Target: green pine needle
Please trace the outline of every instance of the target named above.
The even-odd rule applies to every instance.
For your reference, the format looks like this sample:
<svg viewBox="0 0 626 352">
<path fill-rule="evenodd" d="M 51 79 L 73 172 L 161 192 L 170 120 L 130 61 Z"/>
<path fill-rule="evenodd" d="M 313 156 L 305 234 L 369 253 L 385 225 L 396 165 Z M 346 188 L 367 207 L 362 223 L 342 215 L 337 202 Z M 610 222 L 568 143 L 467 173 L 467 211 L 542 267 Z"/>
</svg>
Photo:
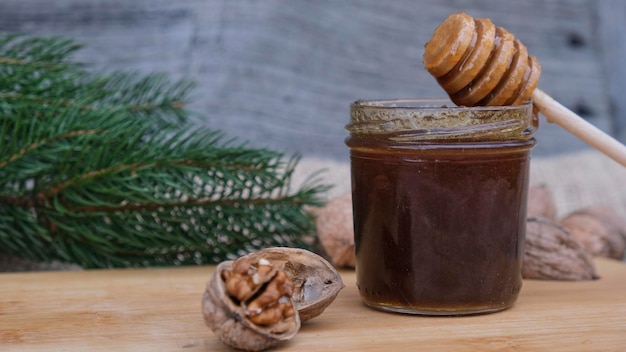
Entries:
<svg viewBox="0 0 626 352">
<path fill-rule="evenodd" d="M 220 131 L 199 128 L 188 121 L 190 114 L 184 107 L 193 84 L 187 81 L 172 82 L 166 75 L 155 74 L 143 76 L 136 73 L 91 74 L 70 57 L 80 46 L 63 38 L 35 38 L 0 34 L 0 237 L 0 250 L 40 261 L 60 260 L 90 267 L 142 266 L 215 263 L 259 248 L 277 245 L 307 247 L 314 228 L 313 216 L 305 210 L 310 206 L 321 205 L 321 194 L 329 188 L 313 177 L 296 191 L 290 189 L 291 179 L 298 157 L 285 158 L 281 152 L 251 148 L 227 139 Z"/>
</svg>

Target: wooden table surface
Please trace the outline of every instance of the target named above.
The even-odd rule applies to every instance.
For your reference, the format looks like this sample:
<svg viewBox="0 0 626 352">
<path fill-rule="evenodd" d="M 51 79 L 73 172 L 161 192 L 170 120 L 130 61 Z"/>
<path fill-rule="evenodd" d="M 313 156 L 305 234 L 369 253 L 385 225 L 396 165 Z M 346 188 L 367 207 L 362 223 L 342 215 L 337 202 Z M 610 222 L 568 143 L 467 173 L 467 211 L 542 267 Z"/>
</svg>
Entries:
<svg viewBox="0 0 626 352">
<path fill-rule="evenodd" d="M 512 309 L 494 314 L 464 317 L 419 317 L 379 312 L 361 305 L 355 283 L 354 271 L 342 271 L 346 286 L 337 299 L 321 316 L 305 324 L 293 340 L 277 349 L 283 351 L 415 351 L 419 350 L 456 351 L 626 351 L 626 264 L 601 258 L 597 263 L 601 279 L 590 282 L 525 281 L 519 300 Z M 214 267 L 187 267 L 183 268 L 102 270 L 93 271 L 12 273 L 0 274 L 0 351 L 228 351 L 204 324 L 201 313 L 200 303 L 205 283 Z"/>
</svg>

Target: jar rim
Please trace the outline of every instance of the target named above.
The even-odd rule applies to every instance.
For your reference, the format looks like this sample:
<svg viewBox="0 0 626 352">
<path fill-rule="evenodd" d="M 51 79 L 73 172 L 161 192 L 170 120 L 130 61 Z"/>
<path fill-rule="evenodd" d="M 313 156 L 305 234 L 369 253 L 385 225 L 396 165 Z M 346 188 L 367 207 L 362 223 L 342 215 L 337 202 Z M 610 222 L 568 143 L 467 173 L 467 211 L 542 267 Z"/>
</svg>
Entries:
<svg viewBox="0 0 626 352">
<path fill-rule="evenodd" d="M 394 98 L 390 99 L 360 99 L 351 103 L 351 107 L 362 109 L 391 109 L 422 110 L 448 110 L 452 109 L 457 110 L 480 111 L 493 111 L 514 110 L 525 109 L 532 105 L 532 101 L 529 100 L 520 105 L 492 106 L 461 106 L 457 105 L 447 98 Z"/>
<path fill-rule="evenodd" d="M 350 105 L 351 116 L 346 128 L 352 137 L 381 138 L 393 141 L 411 142 L 429 140 L 442 140 L 447 139 L 485 141 L 518 139 L 522 140 L 531 139 L 538 126 L 538 120 L 533 110 L 532 101 L 528 101 L 521 105 L 507 106 L 481 106 L 471 107 L 459 106 L 446 99 L 432 98 L 428 99 L 416 98 L 406 99 L 357 100 Z"/>
</svg>

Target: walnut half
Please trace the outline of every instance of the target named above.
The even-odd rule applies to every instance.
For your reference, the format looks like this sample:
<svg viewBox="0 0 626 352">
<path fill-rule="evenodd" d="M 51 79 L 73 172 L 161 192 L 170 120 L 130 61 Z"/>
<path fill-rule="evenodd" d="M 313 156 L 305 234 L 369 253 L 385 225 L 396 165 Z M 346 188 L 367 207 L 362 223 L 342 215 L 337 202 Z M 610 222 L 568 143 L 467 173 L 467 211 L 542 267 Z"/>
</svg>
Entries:
<svg viewBox="0 0 626 352">
<path fill-rule="evenodd" d="M 299 331 L 301 323 L 318 315 L 333 301 L 344 285 L 338 273 L 328 262 L 319 256 L 305 249 L 282 248 L 269 248 L 250 253 L 233 261 L 226 261 L 219 264 L 207 284 L 202 303 L 203 314 L 206 323 L 222 342 L 232 347 L 250 351 L 258 351 L 275 346 L 283 341 L 291 339 Z"/>
<path fill-rule="evenodd" d="M 226 261 L 219 264 L 207 284 L 202 303 L 203 313 L 205 321 L 222 342 L 233 347 L 249 351 L 259 351 L 276 345 L 295 336 L 301 325 L 300 318 L 296 313 L 291 298 L 293 291 L 293 284 L 288 278 L 285 272 L 269 264 L 254 262 L 247 260 Z"/>
</svg>

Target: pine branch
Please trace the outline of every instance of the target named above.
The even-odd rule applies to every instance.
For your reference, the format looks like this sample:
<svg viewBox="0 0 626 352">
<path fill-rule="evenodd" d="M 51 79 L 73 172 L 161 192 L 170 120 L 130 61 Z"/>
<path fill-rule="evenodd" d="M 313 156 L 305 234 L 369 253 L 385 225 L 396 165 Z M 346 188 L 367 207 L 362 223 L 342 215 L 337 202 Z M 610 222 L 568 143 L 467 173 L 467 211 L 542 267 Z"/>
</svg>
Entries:
<svg viewBox="0 0 626 352">
<path fill-rule="evenodd" d="M 224 136 L 221 132 L 191 124 L 185 104 L 194 84 L 185 81 L 171 82 L 167 76 L 159 74 L 143 76 L 136 73 L 91 74 L 69 57 L 80 47 L 69 40 L 32 38 L 5 35 L 0 37 L 0 170 L 0 250 L 41 261 L 58 260 L 77 263 L 85 267 L 97 267 L 215 263 L 251 250 L 273 245 L 308 246 L 308 237 L 314 233 L 313 219 L 306 210 L 308 206 L 321 205 L 321 194 L 328 188 L 314 178 L 295 191 L 290 190 L 291 177 L 299 159 L 275 151 L 250 148 Z"/>
</svg>

